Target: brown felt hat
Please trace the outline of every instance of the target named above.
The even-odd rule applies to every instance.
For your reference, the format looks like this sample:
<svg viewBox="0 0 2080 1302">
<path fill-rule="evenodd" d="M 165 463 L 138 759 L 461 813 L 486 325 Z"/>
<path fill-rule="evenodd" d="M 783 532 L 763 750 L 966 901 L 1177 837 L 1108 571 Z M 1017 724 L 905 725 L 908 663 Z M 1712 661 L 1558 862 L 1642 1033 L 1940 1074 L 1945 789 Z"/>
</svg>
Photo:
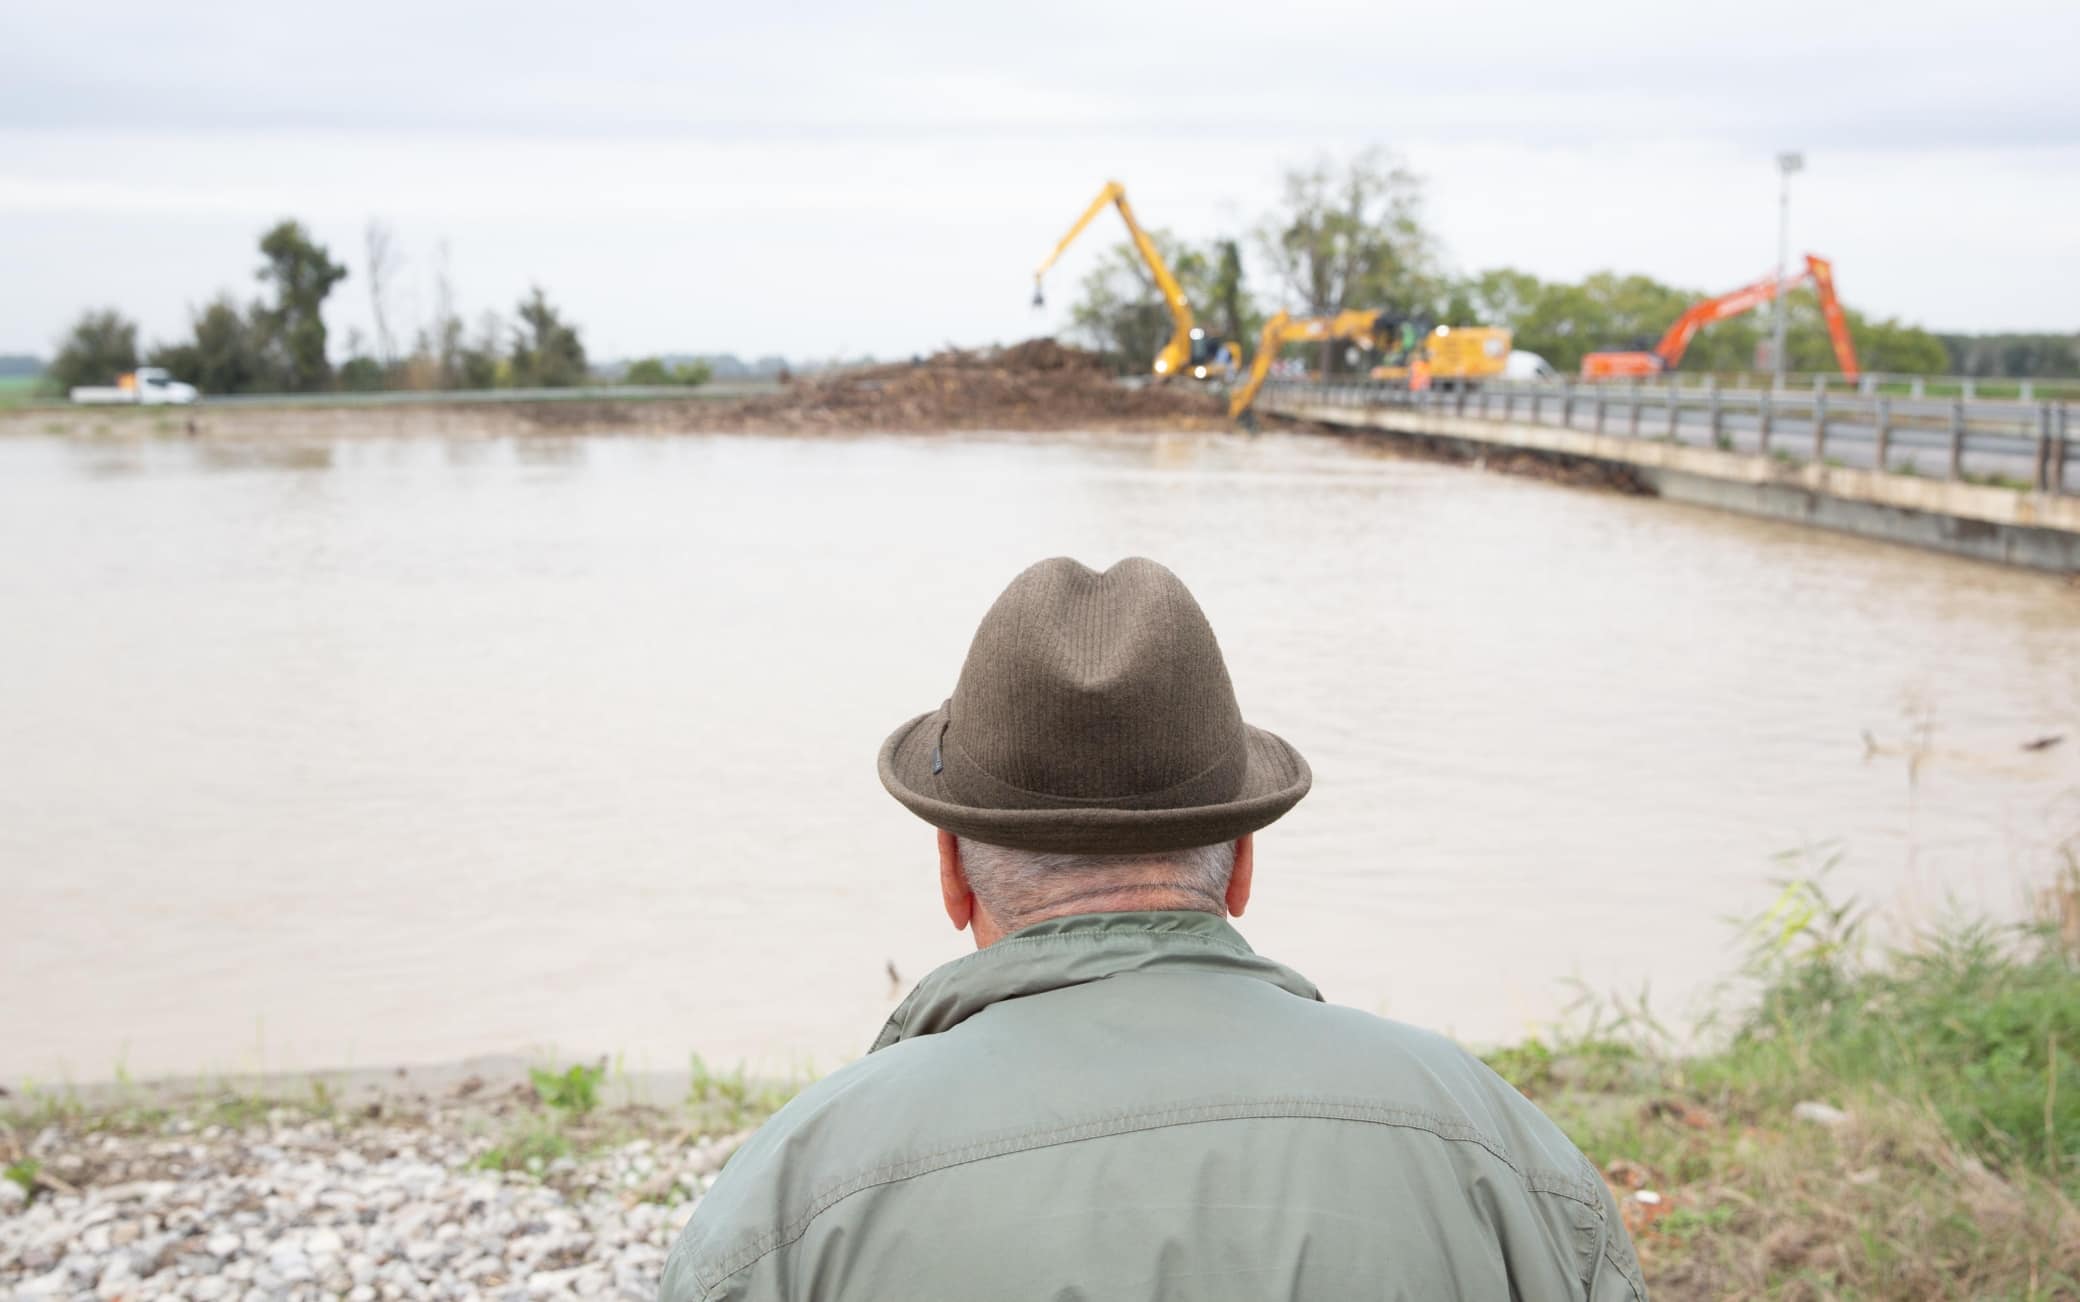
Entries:
<svg viewBox="0 0 2080 1302">
<path fill-rule="evenodd" d="M 1032 850 L 1127 854 L 1183 849 L 1231 840 L 1280 818 L 1310 789 L 1311 772 L 1301 755 L 1279 737 L 1243 722 L 1217 641 L 1198 603 L 1177 576 L 1156 561 L 1131 557 L 1100 574 L 1067 557 L 1034 564 L 1015 579 L 984 616 L 949 702 L 898 727 L 878 756 L 881 781 L 898 800 L 932 826 L 987 843 Z"/>
</svg>

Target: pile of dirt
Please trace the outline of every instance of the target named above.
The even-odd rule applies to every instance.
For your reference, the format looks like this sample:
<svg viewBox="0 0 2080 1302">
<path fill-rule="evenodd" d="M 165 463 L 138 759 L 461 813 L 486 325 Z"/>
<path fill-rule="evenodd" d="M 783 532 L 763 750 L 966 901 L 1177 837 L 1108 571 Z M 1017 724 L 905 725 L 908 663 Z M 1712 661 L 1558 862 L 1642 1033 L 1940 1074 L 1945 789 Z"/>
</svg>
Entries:
<svg viewBox="0 0 2080 1302">
<path fill-rule="evenodd" d="M 1227 424 L 1219 394 L 1200 385 L 1122 382 L 1098 354 L 1063 346 L 1049 339 L 1034 339 L 1009 347 L 981 350 L 951 350 L 911 362 L 872 366 L 795 382 L 782 393 L 745 400 L 714 411 L 717 423 L 733 428 L 798 432 L 862 430 L 918 431 L 994 429 L 998 430 L 1222 428 Z"/>
</svg>

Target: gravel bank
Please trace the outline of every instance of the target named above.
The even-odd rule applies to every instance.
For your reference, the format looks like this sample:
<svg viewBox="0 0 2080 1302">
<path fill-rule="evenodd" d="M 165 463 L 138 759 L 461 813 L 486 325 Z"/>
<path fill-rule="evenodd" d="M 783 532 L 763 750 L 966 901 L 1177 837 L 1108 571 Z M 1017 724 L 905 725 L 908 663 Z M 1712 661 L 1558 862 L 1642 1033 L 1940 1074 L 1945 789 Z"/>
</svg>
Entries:
<svg viewBox="0 0 2080 1302">
<path fill-rule="evenodd" d="M 351 1299 L 608 1297 L 654 1299 L 669 1246 L 727 1157 L 749 1132 L 699 1134 L 683 1110 L 628 1107 L 573 1119 L 516 1092 L 492 1103 L 458 1099 L 412 1110 L 368 1106 L 343 1113 L 231 1100 L 184 1113 L 136 1112 L 15 1120 L 0 1136 L 11 1178 L 0 1182 L 0 1295 L 27 1298 Z"/>
</svg>

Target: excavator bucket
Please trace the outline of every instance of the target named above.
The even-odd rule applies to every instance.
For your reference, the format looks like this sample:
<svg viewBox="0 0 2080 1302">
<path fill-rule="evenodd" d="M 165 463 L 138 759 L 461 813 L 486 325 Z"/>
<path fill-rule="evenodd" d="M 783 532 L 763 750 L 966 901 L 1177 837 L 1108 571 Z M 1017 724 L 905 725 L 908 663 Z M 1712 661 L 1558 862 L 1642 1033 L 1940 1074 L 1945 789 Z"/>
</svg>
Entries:
<svg viewBox="0 0 2080 1302">
<path fill-rule="evenodd" d="M 1044 294 L 1040 285 L 1036 282 L 1031 303 L 1034 308 L 1040 308 L 1045 306 Z"/>
</svg>

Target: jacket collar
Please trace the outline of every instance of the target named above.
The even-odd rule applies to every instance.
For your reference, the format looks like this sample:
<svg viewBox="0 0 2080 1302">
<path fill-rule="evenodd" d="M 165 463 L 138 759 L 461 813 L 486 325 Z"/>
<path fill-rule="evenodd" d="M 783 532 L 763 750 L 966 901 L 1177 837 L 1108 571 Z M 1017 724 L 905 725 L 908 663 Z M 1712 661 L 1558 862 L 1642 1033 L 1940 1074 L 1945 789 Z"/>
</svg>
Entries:
<svg viewBox="0 0 2080 1302">
<path fill-rule="evenodd" d="M 990 947 L 945 964 L 924 977 L 892 1015 L 869 1052 L 903 1040 L 948 1030 L 997 1002 L 1092 982 L 1123 973 L 1150 970 L 1219 972 L 1256 977 L 1310 1000 L 1321 1000 L 1317 987 L 1290 969 L 1255 954 L 1224 918 L 1204 912 L 1166 911 L 1076 915 L 1038 923 L 1007 936 Z"/>
</svg>

